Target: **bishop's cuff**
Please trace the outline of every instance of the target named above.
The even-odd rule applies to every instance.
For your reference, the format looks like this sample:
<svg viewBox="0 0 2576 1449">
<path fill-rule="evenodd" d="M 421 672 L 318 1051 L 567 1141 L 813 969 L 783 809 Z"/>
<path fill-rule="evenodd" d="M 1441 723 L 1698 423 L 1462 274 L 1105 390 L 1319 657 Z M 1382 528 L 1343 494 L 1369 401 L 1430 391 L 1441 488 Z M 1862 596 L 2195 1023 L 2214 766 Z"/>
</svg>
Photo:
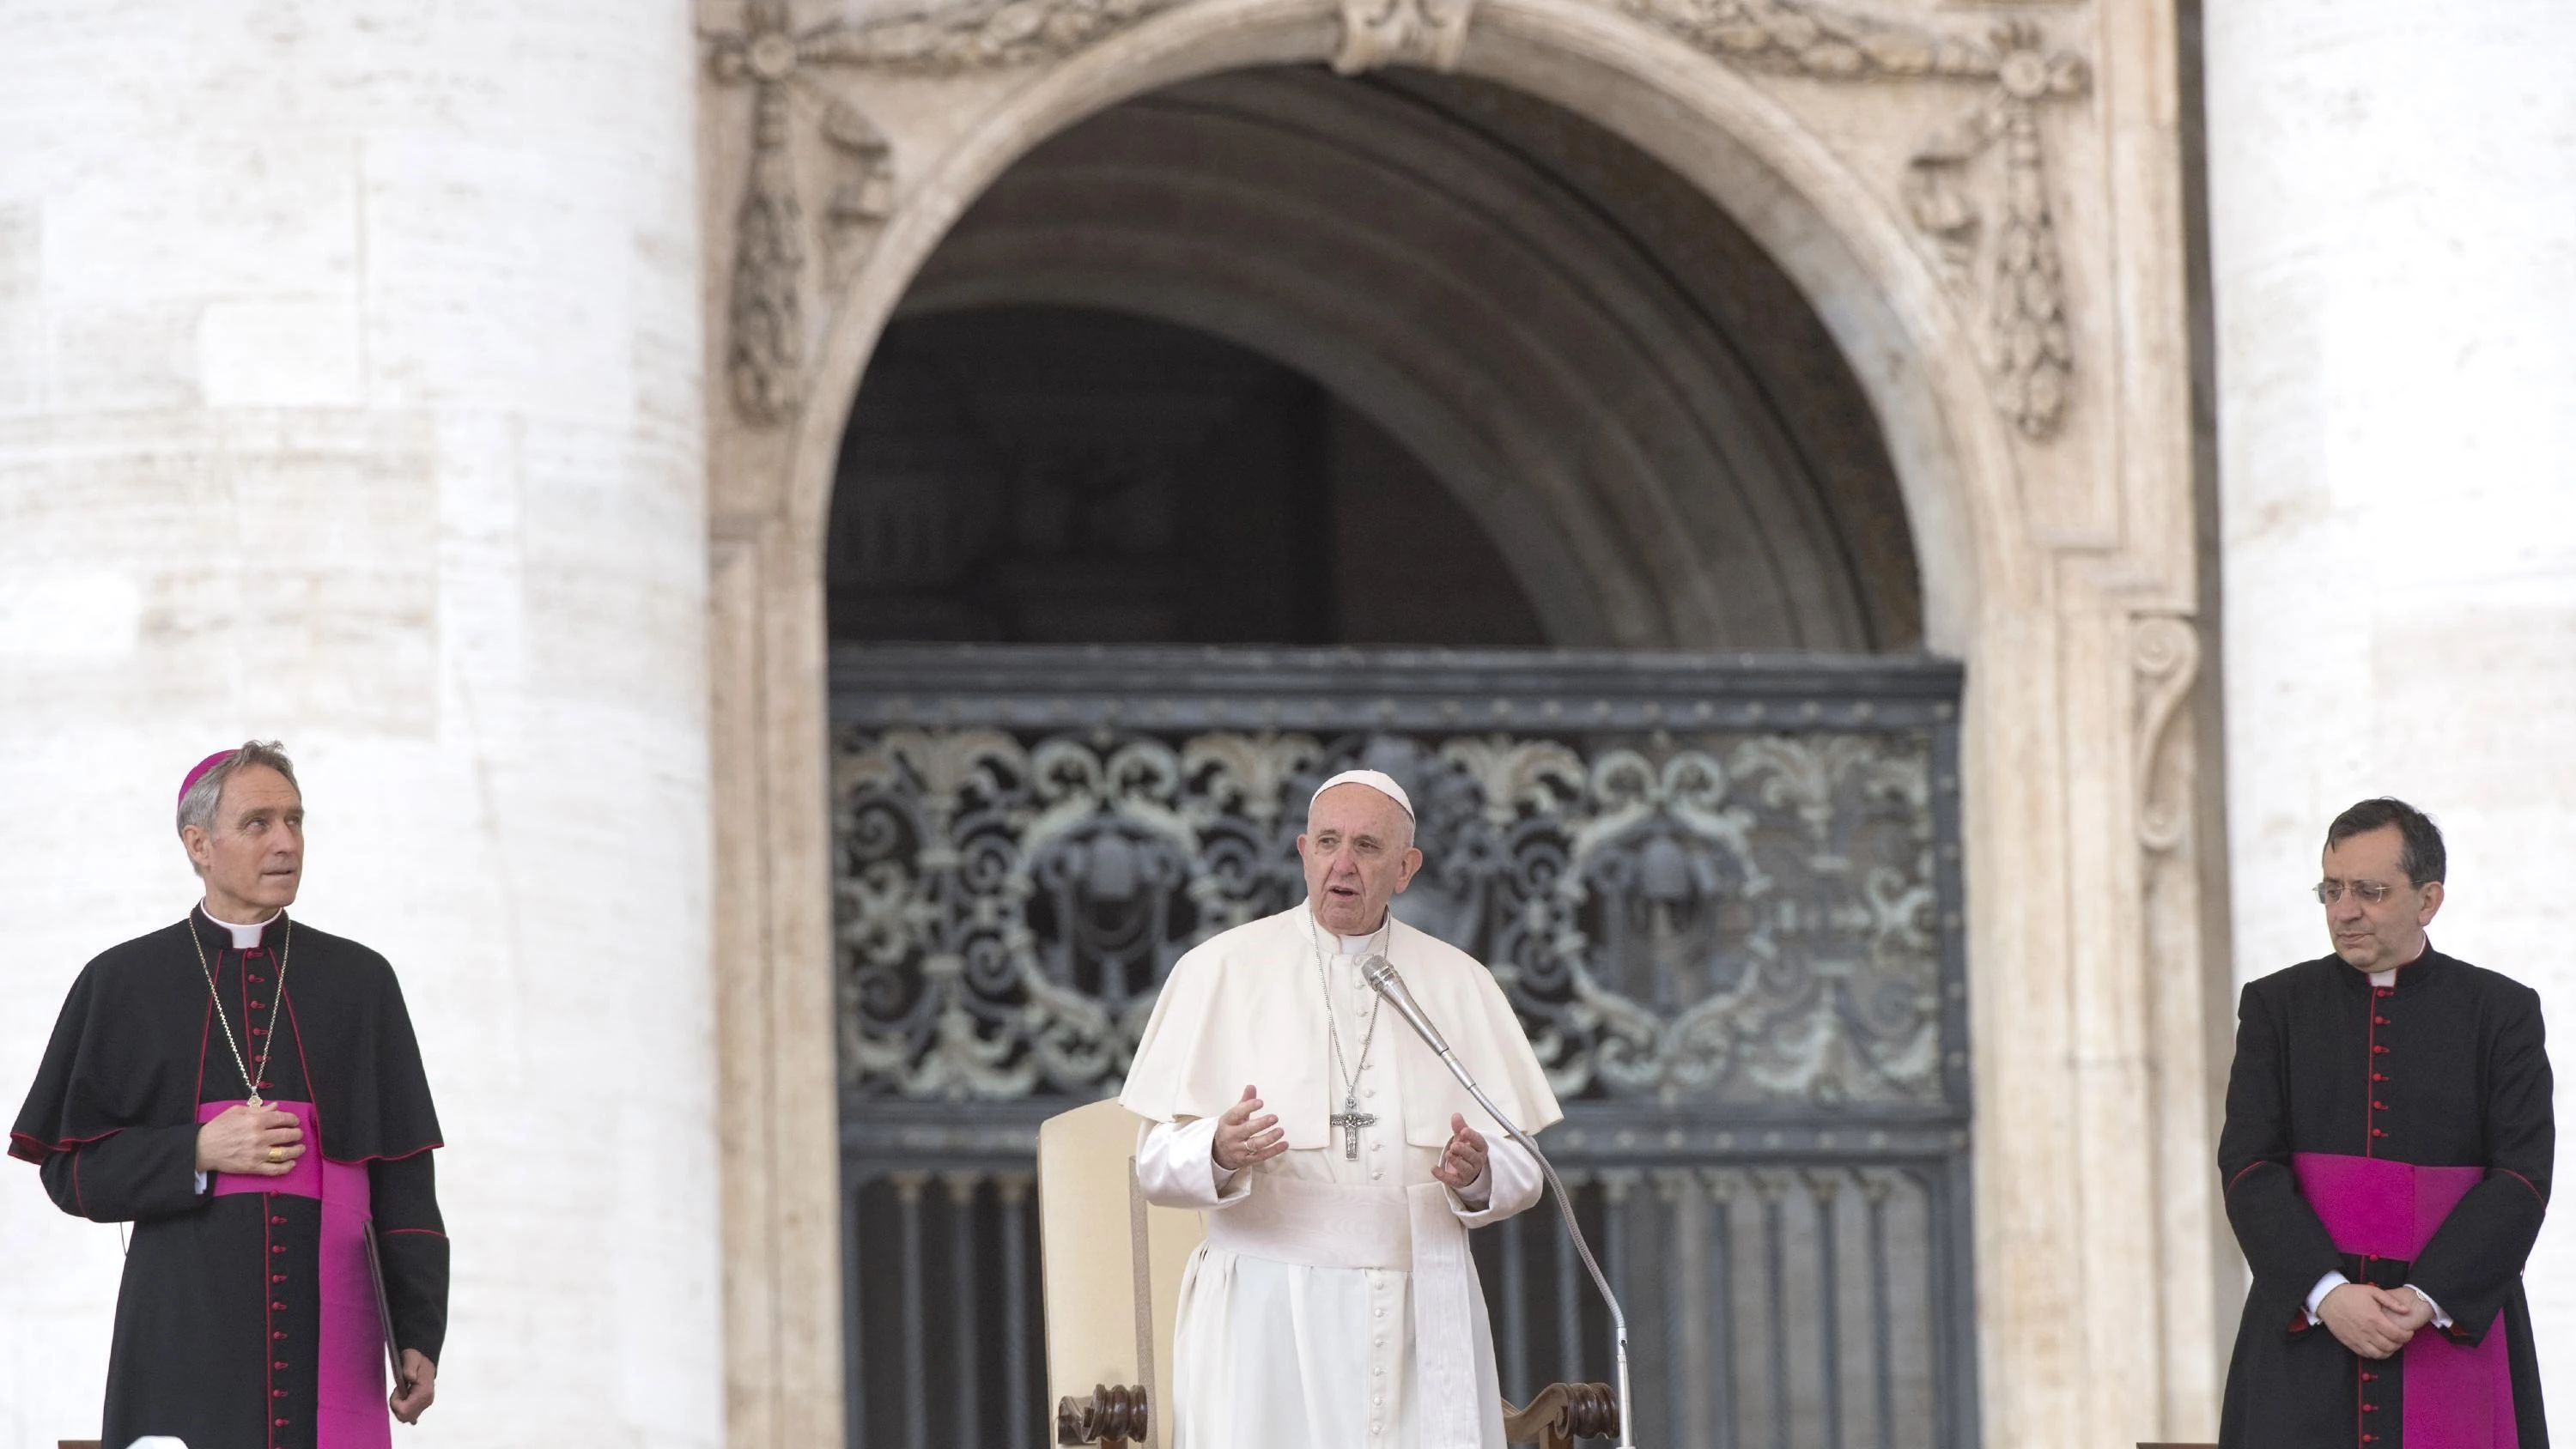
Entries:
<svg viewBox="0 0 2576 1449">
<path fill-rule="evenodd" d="M 2339 1270 L 2333 1270 L 2322 1276 L 2307 1296 L 2305 1302 L 2306 1320 L 2309 1327 L 2317 1326 L 2321 1321 L 2321 1308 L 2326 1297 L 2337 1288 L 2350 1285 L 2351 1280 Z"/>
</svg>

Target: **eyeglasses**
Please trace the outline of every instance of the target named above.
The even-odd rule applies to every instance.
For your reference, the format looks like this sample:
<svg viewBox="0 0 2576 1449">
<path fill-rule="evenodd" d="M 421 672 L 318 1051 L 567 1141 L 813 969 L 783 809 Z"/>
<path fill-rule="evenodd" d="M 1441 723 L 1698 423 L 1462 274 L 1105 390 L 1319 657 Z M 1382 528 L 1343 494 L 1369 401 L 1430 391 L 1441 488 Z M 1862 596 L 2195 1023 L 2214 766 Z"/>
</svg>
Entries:
<svg viewBox="0 0 2576 1449">
<path fill-rule="evenodd" d="M 2386 899 L 2393 889 L 2390 885 L 2376 881 L 2358 880 L 2350 882 L 2328 881 L 2318 883 L 2312 889 L 2317 901 L 2330 905 L 2340 900 L 2347 890 L 2362 903 L 2374 905 Z"/>
</svg>

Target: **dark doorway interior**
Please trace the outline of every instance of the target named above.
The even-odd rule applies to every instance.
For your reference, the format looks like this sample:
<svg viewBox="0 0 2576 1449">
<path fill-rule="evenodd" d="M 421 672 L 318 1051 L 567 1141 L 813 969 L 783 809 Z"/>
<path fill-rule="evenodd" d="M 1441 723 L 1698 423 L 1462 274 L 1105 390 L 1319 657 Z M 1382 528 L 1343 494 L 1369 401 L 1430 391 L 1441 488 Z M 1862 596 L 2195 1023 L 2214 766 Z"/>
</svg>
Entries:
<svg viewBox="0 0 2576 1449">
<path fill-rule="evenodd" d="M 998 306 L 901 318 L 882 340 L 846 431 L 830 534 L 830 632 L 835 644 L 871 642 L 1538 645 L 1550 642 L 1492 541 L 1432 475 L 1386 433 L 1300 372 L 1195 330 L 1118 313 L 1069 307 Z"/>
</svg>

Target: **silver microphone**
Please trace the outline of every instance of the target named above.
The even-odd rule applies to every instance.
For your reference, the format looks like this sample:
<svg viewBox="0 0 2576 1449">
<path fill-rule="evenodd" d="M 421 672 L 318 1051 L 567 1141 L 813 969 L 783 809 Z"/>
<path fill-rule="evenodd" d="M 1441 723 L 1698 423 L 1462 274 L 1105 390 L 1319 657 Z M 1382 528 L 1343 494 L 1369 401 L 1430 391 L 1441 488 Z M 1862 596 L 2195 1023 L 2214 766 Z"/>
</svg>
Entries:
<svg viewBox="0 0 2576 1449">
<path fill-rule="evenodd" d="M 1382 954 L 1368 959 L 1362 966 L 1363 981 L 1384 998 L 1468 1086 L 1474 1085 L 1461 1064 L 1456 1062 L 1444 1040 L 1414 999 L 1390 961 Z"/>
<path fill-rule="evenodd" d="M 1628 1334 L 1625 1316 L 1580 1227 L 1569 1195 L 1548 1158 L 1530 1135 L 1520 1129 L 1482 1090 L 1423 1011 L 1386 955 L 1374 955 L 1361 964 L 1362 980 L 1397 1012 L 1507 1134 L 1530 1152 L 1554 1191 L 1561 1216 L 1579 1255 L 1606 1305 L 1613 1324 L 1619 1415 L 1619 1444 L 1622 1449 L 1634 1449 Z"/>
</svg>

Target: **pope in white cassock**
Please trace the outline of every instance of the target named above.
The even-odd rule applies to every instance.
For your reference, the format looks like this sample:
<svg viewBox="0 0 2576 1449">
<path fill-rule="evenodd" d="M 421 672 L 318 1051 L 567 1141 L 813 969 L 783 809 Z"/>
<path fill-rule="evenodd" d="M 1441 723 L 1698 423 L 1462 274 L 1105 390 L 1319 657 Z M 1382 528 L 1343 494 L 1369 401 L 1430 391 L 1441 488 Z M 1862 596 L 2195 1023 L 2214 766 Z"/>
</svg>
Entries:
<svg viewBox="0 0 2576 1449">
<path fill-rule="evenodd" d="M 1316 792 L 1299 846 L 1308 901 L 1210 938 L 1175 964 L 1140 1043 L 1121 1104 L 1152 1122 L 1136 1157 L 1141 1190 L 1151 1203 L 1206 1211 L 1208 1232 L 1184 1279 L 1176 1331 L 1172 1417 L 1175 1449 L 1501 1449 L 1501 1401 L 1491 1336 L 1466 1230 L 1516 1214 L 1540 1200 L 1542 1174 L 1362 978 L 1361 963 L 1383 954 L 1495 1104 L 1532 1134 L 1563 1116 L 1514 1014 L 1488 969 L 1461 951 L 1396 921 L 1387 906 L 1420 866 L 1410 801 L 1388 775 L 1352 770 Z"/>
</svg>

